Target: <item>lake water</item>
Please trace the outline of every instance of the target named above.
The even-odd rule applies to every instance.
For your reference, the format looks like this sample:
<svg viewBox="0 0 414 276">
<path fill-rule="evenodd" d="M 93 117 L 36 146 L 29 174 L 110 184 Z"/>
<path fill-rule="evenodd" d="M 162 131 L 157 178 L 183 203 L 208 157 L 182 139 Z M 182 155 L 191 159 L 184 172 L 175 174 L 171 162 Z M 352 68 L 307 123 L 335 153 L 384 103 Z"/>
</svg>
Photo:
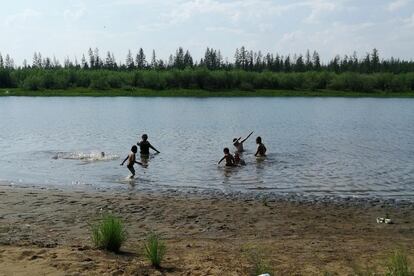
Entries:
<svg viewBox="0 0 414 276">
<path fill-rule="evenodd" d="M 226 192 L 238 191 L 288 193 L 294 193 L 317 196 L 321 195 L 394 198 L 414 200 L 414 99 L 292 98 L 66 98 L 29 98 L 6 97 L 0 99 L 0 184 L 81 187 L 100 189 L 125 189 L 129 190 L 152 189 L 160 190 L 165 189 L 217 189 Z M 127 180 L 128 169 L 118 165 L 143 133 L 148 133 L 150 142 L 162 152 L 152 156 L 147 169 L 136 166 L 137 178 L 133 181 Z M 256 131 L 245 144 L 246 151 L 243 156 L 248 165 L 238 168 L 225 168 L 216 164 L 223 155 L 222 150 L 227 146 L 233 150 L 232 141 L 234 137 L 245 136 L 251 131 Z M 263 162 L 253 157 L 256 148 L 255 141 L 256 135 L 261 135 L 270 155 Z M 101 151 L 107 153 L 103 159 L 100 155 Z"/>
</svg>

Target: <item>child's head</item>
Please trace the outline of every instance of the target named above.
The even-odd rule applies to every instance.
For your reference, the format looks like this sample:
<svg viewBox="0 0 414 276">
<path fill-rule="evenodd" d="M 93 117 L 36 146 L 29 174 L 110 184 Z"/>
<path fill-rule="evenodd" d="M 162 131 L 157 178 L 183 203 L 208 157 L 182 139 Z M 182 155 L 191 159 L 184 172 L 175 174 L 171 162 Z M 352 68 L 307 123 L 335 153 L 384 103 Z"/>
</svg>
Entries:
<svg viewBox="0 0 414 276">
<path fill-rule="evenodd" d="M 235 138 L 233 139 L 233 143 L 234 143 L 239 139 Z"/>
<path fill-rule="evenodd" d="M 148 135 L 147 134 L 143 134 L 142 136 L 142 140 L 145 141 L 148 139 Z"/>
<path fill-rule="evenodd" d="M 101 157 L 105 157 L 105 152 L 101 152 Z"/>
<path fill-rule="evenodd" d="M 137 146 L 135 145 L 133 145 L 131 149 L 131 150 L 133 153 L 137 153 Z"/>
<path fill-rule="evenodd" d="M 225 154 L 229 154 L 229 152 L 230 152 L 228 148 L 224 148 L 223 151 Z"/>
<path fill-rule="evenodd" d="M 263 143 L 262 142 L 262 139 L 259 135 L 256 139 L 256 143 L 259 144 Z"/>
</svg>

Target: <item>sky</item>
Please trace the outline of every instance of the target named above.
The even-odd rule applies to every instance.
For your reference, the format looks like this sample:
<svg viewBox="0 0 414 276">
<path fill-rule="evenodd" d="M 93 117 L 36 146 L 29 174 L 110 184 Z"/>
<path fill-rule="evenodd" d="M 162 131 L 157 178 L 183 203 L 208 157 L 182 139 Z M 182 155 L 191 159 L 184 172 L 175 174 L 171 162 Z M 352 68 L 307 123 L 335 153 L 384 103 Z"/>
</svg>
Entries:
<svg viewBox="0 0 414 276">
<path fill-rule="evenodd" d="M 66 57 L 79 58 L 91 48 L 98 47 L 102 57 L 108 51 L 113 52 L 118 61 L 124 62 L 129 48 L 134 54 L 142 46 L 149 60 L 153 48 L 157 52 L 157 57 L 165 59 L 180 46 L 190 51 L 195 58 L 200 58 L 208 47 L 220 49 L 223 56 L 233 60 L 235 49 L 243 45 L 249 49 L 257 51 L 277 53 L 284 55 L 298 53 L 305 53 L 307 49 L 319 51 L 323 61 L 330 59 L 337 55 L 351 54 L 355 51 L 361 56 L 375 48 L 379 50 L 381 56 L 387 58 L 392 56 L 405 59 L 414 59 L 414 0 L 162 0 L 120 0 L 116 1 L 102 0 L 1 0 L 0 11 L 0 53 L 4 56 L 9 53 L 18 65 L 26 58 L 31 63 L 34 52 L 41 52 L 43 56 L 55 56 L 62 61 Z"/>
</svg>

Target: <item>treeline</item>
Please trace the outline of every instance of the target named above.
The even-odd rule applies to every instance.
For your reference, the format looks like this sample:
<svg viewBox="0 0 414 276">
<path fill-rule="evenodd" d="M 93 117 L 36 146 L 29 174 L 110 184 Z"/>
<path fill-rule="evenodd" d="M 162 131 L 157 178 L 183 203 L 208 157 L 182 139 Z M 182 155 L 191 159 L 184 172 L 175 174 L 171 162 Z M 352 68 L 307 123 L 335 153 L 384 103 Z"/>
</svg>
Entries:
<svg viewBox="0 0 414 276">
<path fill-rule="evenodd" d="M 352 56 L 336 57 L 326 64 L 322 63 L 317 52 L 310 54 L 309 50 L 305 55 L 283 56 L 250 51 L 242 47 L 236 50 L 234 61 L 224 60 L 219 50 L 208 48 L 203 58 L 195 62 L 188 50 L 180 48 L 166 60 L 158 59 L 154 50 L 149 60 L 141 47 L 135 55 L 129 50 L 124 62 L 117 61 L 112 53 L 108 52 L 105 58 L 101 57 L 98 49 L 88 51 L 87 58 L 83 55 L 80 61 L 66 58 L 63 64 L 55 58 L 43 57 L 41 53 L 35 53 L 31 65 L 24 61 L 21 66 L 16 66 L 12 58 L 8 54 L 4 58 L 0 53 L 0 88 L 20 88 L 28 90 L 81 88 L 102 89 L 133 89 L 138 88 L 161 89 L 202 89 L 207 90 L 234 89 L 252 91 L 256 89 L 279 89 L 288 90 L 297 89 L 316 90 L 320 89 L 343 90 L 366 92 L 378 90 L 385 91 L 414 91 L 414 62 L 395 59 L 380 59 L 377 49 L 363 58 L 358 58 L 355 52 Z"/>
<path fill-rule="evenodd" d="M 167 60 L 158 59 L 154 49 L 149 59 L 141 47 L 135 55 L 129 50 L 124 61 L 116 59 L 113 53 L 107 52 L 105 56 L 101 57 L 99 49 L 89 49 L 87 55 L 83 55 L 79 61 L 76 57 L 73 61 L 67 56 L 62 65 L 57 58 L 43 57 L 41 53 L 34 53 L 32 63 L 24 60 L 22 65 L 16 66 L 12 57 L 8 54 L 3 57 L 0 51 L 0 69 L 16 70 L 23 69 L 85 69 L 89 70 L 104 69 L 115 71 L 142 70 L 169 70 L 174 69 L 183 70 L 187 68 L 205 68 L 211 70 L 230 70 L 237 69 L 248 71 L 260 72 L 265 71 L 290 73 L 292 72 L 324 71 L 337 73 L 350 72 L 356 72 L 366 74 L 384 72 L 397 74 L 401 73 L 414 72 L 414 60 L 407 61 L 393 58 L 381 60 L 377 48 L 360 58 L 355 51 L 352 55 L 346 55 L 342 57 L 338 55 L 326 63 L 321 62 L 320 56 L 315 50 L 312 54 L 308 49 L 305 55 L 289 55 L 285 56 L 277 54 L 257 52 L 248 50 L 244 46 L 235 51 L 233 62 L 223 58 L 220 50 L 207 48 L 203 58 L 197 61 L 193 59 L 191 53 L 181 47 L 176 50 L 175 54 L 171 54 Z"/>
<path fill-rule="evenodd" d="M 337 73 L 324 71 L 320 72 L 284 73 L 277 73 L 268 71 L 262 72 L 251 72 L 240 70 L 211 70 L 200 68 L 180 70 L 176 69 L 168 70 L 136 70 L 130 71 L 92 70 L 63 69 L 22 69 L 10 71 L 6 70 L 0 70 L 0 87 L 7 88 L 17 87 L 28 90 L 87 88 L 100 90 L 113 89 L 130 89 L 143 88 L 159 90 L 168 89 L 192 89 L 215 90 L 236 90 L 253 91 L 257 89 L 292 90 L 313 90 L 326 89 L 344 91 L 370 92 L 375 91 L 403 92 L 414 91 L 414 72 L 397 74 L 387 73 L 362 74 L 353 72 Z"/>
</svg>

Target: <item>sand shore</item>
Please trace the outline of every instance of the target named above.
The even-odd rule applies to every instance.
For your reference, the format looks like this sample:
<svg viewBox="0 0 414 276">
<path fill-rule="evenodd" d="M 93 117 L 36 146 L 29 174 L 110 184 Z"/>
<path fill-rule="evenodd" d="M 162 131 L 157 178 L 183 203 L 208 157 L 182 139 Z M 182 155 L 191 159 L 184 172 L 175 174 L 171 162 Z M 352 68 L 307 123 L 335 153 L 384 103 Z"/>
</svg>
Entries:
<svg viewBox="0 0 414 276">
<path fill-rule="evenodd" d="M 321 202 L 291 202 L 283 200 L 258 200 L 242 198 L 208 197 L 193 195 L 89 191 L 72 191 L 0 186 L 0 275 L 249 275 L 249 263 L 246 257 L 246 248 L 257 247 L 265 254 L 277 275 L 320 275 L 326 272 L 339 275 L 352 274 L 354 266 L 374 266 L 380 272 L 385 270 L 384 261 L 395 248 L 404 248 L 414 262 L 414 205 L 390 206 L 380 202 L 367 205 L 359 204 L 340 204 Z M 111 212 L 123 218 L 127 228 L 128 240 L 119 255 L 93 249 L 90 237 L 90 224 L 97 220 L 105 212 Z M 151 268 L 139 252 L 146 233 L 152 229 L 162 234 L 166 241 L 168 250 L 163 269 L 157 270 Z M 390 225 L 376 224 L 376 217 L 383 217 L 387 212 L 395 223 Z"/>
</svg>

